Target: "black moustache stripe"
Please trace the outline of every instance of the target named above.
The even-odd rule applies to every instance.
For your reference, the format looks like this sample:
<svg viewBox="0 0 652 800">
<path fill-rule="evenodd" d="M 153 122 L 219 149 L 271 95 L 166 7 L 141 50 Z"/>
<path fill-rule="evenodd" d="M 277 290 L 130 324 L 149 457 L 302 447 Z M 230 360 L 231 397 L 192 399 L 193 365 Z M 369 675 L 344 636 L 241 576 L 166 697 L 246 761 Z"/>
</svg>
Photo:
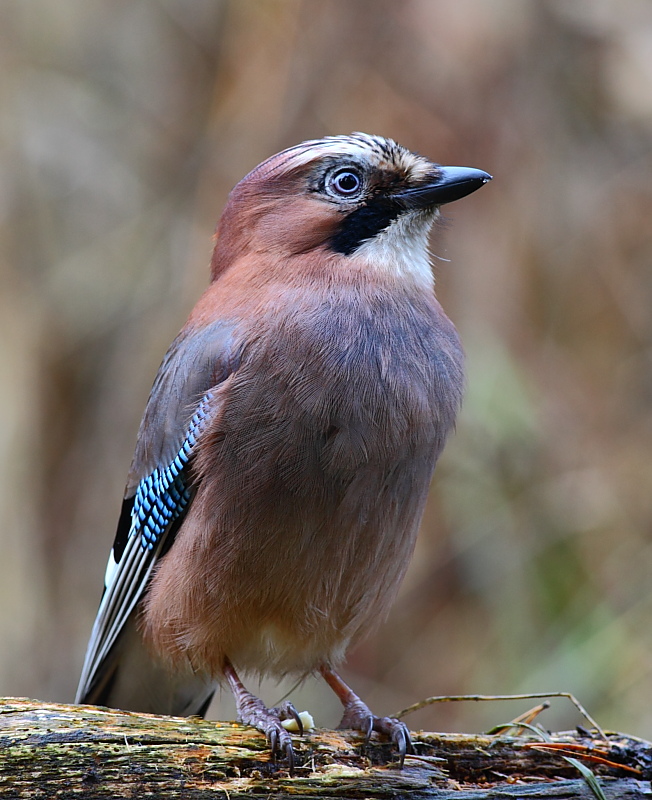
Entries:
<svg viewBox="0 0 652 800">
<path fill-rule="evenodd" d="M 333 251 L 345 255 L 349 255 L 356 251 L 361 244 L 372 239 L 389 226 L 401 213 L 401 208 L 385 198 L 378 197 L 371 200 L 365 205 L 346 215 L 330 241 L 330 247 Z"/>
</svg>

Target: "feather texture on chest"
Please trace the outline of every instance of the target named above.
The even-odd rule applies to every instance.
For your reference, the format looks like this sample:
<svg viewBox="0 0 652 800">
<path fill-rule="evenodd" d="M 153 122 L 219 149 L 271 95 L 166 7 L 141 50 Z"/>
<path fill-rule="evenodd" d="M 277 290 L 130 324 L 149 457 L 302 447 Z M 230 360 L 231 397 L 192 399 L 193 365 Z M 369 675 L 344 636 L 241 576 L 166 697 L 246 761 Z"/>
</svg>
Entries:
<svg viewBox="0 0 652 800">
<path fill-rule="evenodd" d="M 244 668 L 260 663 L 261 647 L 269 652 L 264 667 L 270 671 L 309 670 L 326 657 L 336 661 L 350 641 L 380 617 L 393 598 L 412 550 L 435 461 L 452 426 L 460 400 L 462 356 L 456 332 L 434 299 L 374 289 L 366 292 L 326 292 L 319 303 L 289 291 L 288 311 L 256 316 L 256 336 L 252 336 L 245 320 L 233 320 L 234 347 L 238 352 L 238 369 L 214 391 L 215 412 L 198 445 L 194 469 L 197 495 L 169 556 L 163 559 L 150 591 L 146 615 L 149 630 L 162 631 L 166 641 L 153 640 L 156 648 L 170 652 L 172 641 L 200 667 L 217 672 L 219 665 L 207 654 L 226 653 Z M 187 591 L 166 567 L 168 559 L 189 559 L 187 574 L 195 574 L 200 566 L 206 577 L 202 591 Z M 239 626 L 243 617 L 258 623 Z M 182 613 L 171 616 L 170 607 Z"/>
<path fill-rule="evenodd" d="M 324 451 L 323 467 L 357 468 L 367 461 L 379 462 L 398 458 L 406 448 L 423 444 L 433 446 L 451 427 L 460 401 L 461 351 L 456 332 L 433 298 L 397 297 L 387 292 L 375 292 L 370 296 L 351 292 L 338 296 L 330 294 L 317 304 L 313 295 L 302 302 L 294 292 L 288 299 L 288 311 L 269 318 L 256 318 L 256 338 L 244 339 L 239 370 L 225 393 L 220 423 L 224 432 L 232 437 L 231 444 L 274 436 L 280 445 L 292 436 L 283 426 L 291 423 L 296 432 L 302 428 L 314 439 L 314 448 Z M 340 461 L 336 458 L 333 444 L 342 436 L 351 436 L 352 448 L 348 455 L 342 447 Z M 373 434 L 361 453 L 354 443 L 357 434 L 364 439 L 365 432 Z"/>
</svg>

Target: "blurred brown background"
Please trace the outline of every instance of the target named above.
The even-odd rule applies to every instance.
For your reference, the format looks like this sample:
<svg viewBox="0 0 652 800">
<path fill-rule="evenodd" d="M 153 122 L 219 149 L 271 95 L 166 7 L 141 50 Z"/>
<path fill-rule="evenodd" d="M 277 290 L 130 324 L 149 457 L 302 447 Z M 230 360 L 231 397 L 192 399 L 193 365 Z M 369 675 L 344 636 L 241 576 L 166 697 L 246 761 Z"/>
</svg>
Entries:
<svg viewBox="0 0 652 800">
<path fill-rule="evenodd" d="M 387 625 L 352 654 L 345 674 L 377 712 L 390 712 L 430 694 L 563 690 L 575 692 L 603 725 L 650 737 L 652 730 L 652 8 L 648 0 L 402 0 L 143 0 L 7 0 L 0 13 L 0 693 L 67 701 L 72 698 L 97 603 L 140 415 L 161 357 L 206 283 L 211 231 L 231 186 L 263 158 L 302 139 L 358 130 L 387 135 L 443 163 L 476 166 L 494 173 L 494 183 L 452 207 L 433 240 L 440 298 L 460 330 L 468 353 L 468 394 L 458 430 L 439 466 L 415 561 Z M 416 728 L 481 730 L 529 707 L 526 702 L 503 706 L 439 706 L 410 718 Z M 310 681 L 292 697 L 315 713 L 319 724 L 335 724 L 340 707 L 321 683 Z M 551 727 L 575 725 L 580 718 L 559 701 L 542 721 Z M 275 702 L 290 685 L 262 687 L 266 700 Z M 231 717 L 233 708 L 223 697 L 213 716 Z"/>
</svg>

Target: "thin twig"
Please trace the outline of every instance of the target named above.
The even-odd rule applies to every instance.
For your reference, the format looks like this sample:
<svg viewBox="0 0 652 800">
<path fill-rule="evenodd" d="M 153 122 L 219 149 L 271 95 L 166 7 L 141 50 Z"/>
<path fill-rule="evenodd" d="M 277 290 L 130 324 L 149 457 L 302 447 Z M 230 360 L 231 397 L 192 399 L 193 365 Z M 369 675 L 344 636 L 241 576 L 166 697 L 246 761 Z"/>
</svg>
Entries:
<svg viewBox="0 0 652 800">
<path fill-rule="evenodd" d="M 571 701 L 580 713 L 599 734 L 603 739 L 607 739 L 606 735 L 603 730 L 571 693 L 565 692 L 551 692 L 547 693 L 534 693 L 507 695 L 470 695 L 448 696 L 433 696 L 420 701 L 404 709 L 394 716 L 400 718 L 435 703 L 470 701 L 478 702 L 483 701 L 497 701 L 552 698 L 553 697 L 562 697 Z"/>
</svg>

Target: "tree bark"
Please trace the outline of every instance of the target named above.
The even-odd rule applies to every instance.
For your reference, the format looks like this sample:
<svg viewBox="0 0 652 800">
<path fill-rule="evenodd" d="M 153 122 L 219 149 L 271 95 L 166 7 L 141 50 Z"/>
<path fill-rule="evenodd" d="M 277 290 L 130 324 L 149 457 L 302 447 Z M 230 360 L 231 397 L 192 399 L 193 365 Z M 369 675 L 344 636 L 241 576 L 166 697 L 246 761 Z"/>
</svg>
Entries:
<svg viewBox="0 0 652 800">
<path fill-rule="evenodd" d="M 193 718 L 173 718 L 123 712 L 88 706 L 70 706 L 13 698 L 0 699 L 0 797 L 5 798 L 96 798 L 147 797 L 192 800 L 264 797 L 320 800 L 324 798 L 393 798 L 476 800 L 597 797 L 585 779 L 562 755 L 571 756 L 584 762 L 596 776 L 606 799 L 651 798 L 652 744 L 619 734 L 609 734 L 607 740 L 584 732 L 552 735 L 547 745 L 530 732 L 500 736 L 422 733 L 414 733 L 416 755 L 406 757 L 404 768 L 399 770 L 392 747 L 374 738 L 365 748 L 359 735 L 352 732 L 318 730 L 294 738 L 297 763 L 294 777 L 289 776 L 284 760 L 272 761 L 264 737 L 254 730 L 238 724 L 209 722 Z"/>
</svg>

